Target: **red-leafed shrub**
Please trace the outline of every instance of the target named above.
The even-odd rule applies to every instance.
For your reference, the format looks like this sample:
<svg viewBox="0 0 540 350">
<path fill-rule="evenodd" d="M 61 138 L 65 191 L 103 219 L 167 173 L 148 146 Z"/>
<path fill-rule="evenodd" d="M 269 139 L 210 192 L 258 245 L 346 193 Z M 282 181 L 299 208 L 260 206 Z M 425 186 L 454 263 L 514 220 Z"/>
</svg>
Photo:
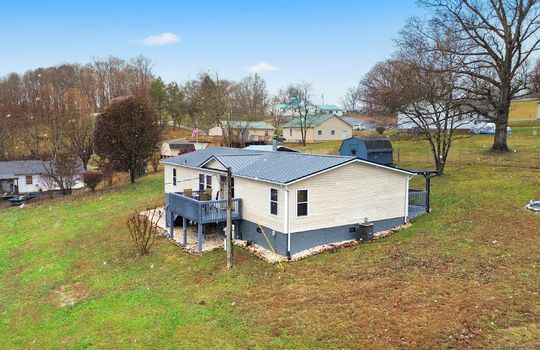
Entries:
<svg viewBox="0 0 540 350">
<path fill-rule="evenodd" d="M 99 183 L 102 181 L 102 174 L 95 172 L 87 172 L 83 174 L 83 180 L 86 186 L 92 191 L 94 191 Z"/>
</svg>

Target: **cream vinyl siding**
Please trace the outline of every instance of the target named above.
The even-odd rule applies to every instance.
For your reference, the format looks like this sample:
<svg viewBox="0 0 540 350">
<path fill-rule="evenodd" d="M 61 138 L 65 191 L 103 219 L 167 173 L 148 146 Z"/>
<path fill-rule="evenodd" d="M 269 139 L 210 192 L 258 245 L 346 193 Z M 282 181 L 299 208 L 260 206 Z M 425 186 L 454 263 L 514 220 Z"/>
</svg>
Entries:
<svg viewBox="0 0 540 350">
<path fill-rule="evenodd" d="M 242 203 L 243 219 L 265 226 L 277 231 L 284 232 L 284 204 L 285 194 L 283 188 L 278 185 L 274 185 L 263 182 L 242 178 L 235 177 L 235 196 L 242 199 Z M 270 214 L 270 188 L 274 188 L 278 190 L 278 215 L 274 215 Z"/>
<path fill-rule="evenodd" d="M 314 142 L 323 141 L 330 141 L 341 140 L 352 136 L 352 126 L 345 122 L 339 118 L 334 116 L 326 120 L 314 128 L 315 129 L 314 136 Z M 343 135 L 343 131 L 347 131 L 347 135 L 345 138 Z M 322 135 L 318 135 L 318 130 L 322 130 Z M 331 130 L 335 130 L 335 135 L 331 135 Z"/>
<path fill-rule="evenodd" d="M 284 128 L 283 131 L 283 136 L 287 141 L 288 142 L 301 142 L 302 138 L 300 128 Z M 306 134 L 306 143 L 313 143 L 314 141 L 314 129 L 312 128 L 308 128 Z M 290 136 L 290 130 L 292 130 L 292 136 Z"/>
<path fill-rule="evenodd" d="M 184 189 L 192 188 L 194 191 L 199 189 L 199 174 L 210 175 L 212 176 L 212 199 L 216 199 L 216 195 L 220 188 L 220 175 L 213 172 L 206 171 L 203 169 L 195 169 L 179 166 L 174 166 L 165 164 L 164 169 L 165 191 L 166 193 L 171 192 L 183 192 Z M 176 167 L 176 176 L 177 182 L 176 186 L 173 185 L 172 174 L 172 169 Z"/>
<path fill-rule="evenodd" d="M 290 193 L 290 232 L 297 232 L 364 222 L 365 217 L 372 221 L 401 217 L 405 217 L 408 175 L 395 172 L 360 163 L 352 163 L 306 179 L 288 186 Z M 297 190 L 308 189 L 308 215 L 304 217 L 297 217 Z"/>
<path fill-rule="evenodd" d="M 220 126 L 217 126 L 210 128 L 208 132 L 208 135 L 213 136 L 222 136 L 222 128 Z"/>
</svg>

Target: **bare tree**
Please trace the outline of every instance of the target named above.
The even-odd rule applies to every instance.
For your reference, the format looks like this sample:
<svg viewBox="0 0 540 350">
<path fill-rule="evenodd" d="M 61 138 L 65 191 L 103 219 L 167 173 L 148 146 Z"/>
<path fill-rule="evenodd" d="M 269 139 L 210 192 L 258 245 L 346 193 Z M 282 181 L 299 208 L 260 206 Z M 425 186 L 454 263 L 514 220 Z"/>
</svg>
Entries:
<svg viewBox="0 0 540 350">
<path fill-rule="evenodd" d="M 361 89 L 360 85 L 355 87 L 350 87 L 342 98 L 342 102 L 343 108 L 347 111 L 351 112 L 355 112 L 359 111 L 362 102 L 361 93 Z"/>
<path fill-rule="evenodd" d="M 507 144 L 507 128 L 511 100 L 526 91 L 526 66 L 528 61 L 540 48 L 540 0 L 532 0 L 420 0 L 424 7 L 432 11 L 434 23 L 461 44 L 434 49 L 461 57 L 462 64 L 453 71 L 464 76 L 467 81 L 461 88 L 471 95 L 470 108 L 496 124 L 496 128 L 492 151 L 509 151 Z M 418 33 L 423 36 L 430 33 Z M 455 46 L 460 50 L 454 51 Z"/>
<path fill-rule="evenodd" d="M 53 160 L 43 162 L 45 170 L 45 176 L 44 174 L 45 181 L 48 185 L 50 190 L 57 188 L 65 195 L 71 194 L 72 189 L 77 182 L 81 173 L 80 165 L 76 157 L 68 152 L 58 152 Z"/>
<path fill-rule="evenodd" d="M 386 61 L 375 66 L 361 82 L 363 97 L 369 106 L 374 106 L 377 110 L 386 109 L 398 114 L 398 122 L 403 119 L 409 124 L 413 124 L 418 131 L 430 144 L 435 166 L 439 173 L 443 173 L 447 157 L 454 138 L 454 131 L 464 123 L 469 123 L 476 115 L 470 105 L 469 96 L 461 86 L 467 83 L 463 75 L 455 72 L 462 62 L 460 56 L 453 53 L 459 51 L 460 42 L 456 41 L 438 26 L 417 19 L 410 21 L 408 26 L 401 33 L 397 41 L 399 50 L 396 54 L 397 59 Z M 419 31 L 428 35 L 416 35 Z M 414 25 L 414 30 L 408 28 Z"/>
<path fill-rule="evenodd" d="M 436 73 L 425 69 L 412 62 L 390 60 L 378 64 L 370 71 L 362 81 L 363 89 L 363 97 L 369 104 L 391 110 L 398 114 L 398 121 L 402 118 L 409 124 L 413 124 L 418 131 L 429 143 L 432 153 L 434 165 L 441 175 L 444 171 L 447 157 L 454 138 L 454 131 L 461 125 L 471 120 L 473 112 L 463 104 L 464 98 L 461 91 L 454 86 L 455 81 L 451 73 Z"/>
<path fill-rule="evenodd" d="M 300 128 L 302 144 L 306 146 L 307 131 L 312 125 L 313 116 L 318 112 L 317 107 L 313 102 L 313 88 L 311 83 L 305 82 L 301 82 L 301 83 L 289 85 L 287 88 L 283 89 L 278 92 L 278 100 L 281 104 L 285 105 L 287 110 L 291 111 L 293 115 L 292 119 L 297 121 Z"/>
<path fill-rule="evenodd" d="M 530 89 L 532 93 L 537 95 L 540 96 L 540 60 L 539 58 L 530 73 Z"/>
</svg>

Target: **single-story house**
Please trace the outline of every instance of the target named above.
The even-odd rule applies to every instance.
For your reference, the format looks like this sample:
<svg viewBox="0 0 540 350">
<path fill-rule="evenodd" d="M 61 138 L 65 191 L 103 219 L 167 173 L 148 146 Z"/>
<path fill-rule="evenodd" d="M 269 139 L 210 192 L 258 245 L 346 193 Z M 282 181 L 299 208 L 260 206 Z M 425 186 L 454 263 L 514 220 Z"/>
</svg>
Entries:
<svg viewBox="0 0 540 350">
<path fill-rule="evenodd" d="M 328 141 L 344 140 L 352 136 L 352 126 L 340 117 L 335 115 L 325 114 L 320 114 L 309 117 L 307 121 L 306 142 L 310 143 Z M 283 135 L 288 142 L 302 142 L 301 126 L 301 122 L 299 118 L 296 118 L 283 125 Z"/>
<path fill-rule="evenodd" d="M 229 121 L 228 124 L 234 139 L 239 142 L 265 142 L 271 140 L 274 134 L 275 127 L 263 121 Z M 208 136 L 223 136 L 223 130 L 227 131 L 226 122 L 222 120 L 222 125 L 217 125 L 209 129 Z"/>
<path fill-rule="evenodd" d="M 163 160 L 164 168 L 164 188 L 167 200 L 166 220 L 169 227 L 175 222 L 183 226 L 184 244 L 187 244 L 187 224 L 192 222 L 198 225 L 199 252 L 202 252 L 203 236 L 207 225 L 223 225 L 226 219 L 226 169 L 231 167 L 233 184 L 232 189 L 234 238 L 252 242 L 265 248 L 270 248 L 260 228 L 261 226 L 278 255 L 289 256 L 313 247 L 357 238 L 366 226 L 377 232 L 395 227 L 409 221 L 409 181 L 414 174 L 409 171 L 382 165 L 354 157 L 283 152 L 264 152 L 218 147 L 201 150 Z M 193 199 L 196 193 L 204 193 L 204 200 Z M 172 227 L 170 235 L 175 235 Z"/>
<path fill-rule="evenodd" d="M 11 196 L 26 193 L 59 189 L 46 180 L 45 175 L 50 165 L 41 160 L 17 160 L 15 161 L 0 161 L 0 189 L 2 197 Z M 84 183 L 81 179 L 77 178 L 75 184 L 74 189 L 83 187 Z"/>
<path fill-rule="evenodd" d="M 309 109 L 311 114 L 325 114 L 342 116 L 344 112 L 341 108 L 335 105 L 323 105 L 325 104 L 320 105 L 310 104 Z M 287 117 L 293 117 L 298 116 L 298 113 L 294 107 L 303 102 L 295 100 L 288 104 L 285 103 L 276 105 L 276 113 L 282 116 Z"/>
<path fill-rule="evenodd" d="M 317 107 L 320 115 L 321 114 L 325 114 L 341 116 L 343 115 L 343 110 L 339 107 L 335 105 L 319 105 Z"/>
<path fill-rule="evenodd" d="M 176 139 L 174 140 L 170 140 L 162 142 L 161 151 L 161 157 L 165 158 L 173 156 L 177 156 L 186 153 L 206 148 L 208 145 L 208 143 L 196 142 L 192 142 L 182 139 Z"/>
<path fill-rule="evenodd" d="M 489 121 L 477 114 L 472 113 L 469 115 L 465 115 L 454 118 L 454 129 L 467 131 L 475 128 L 484 125 L 489 122 Z M 401 131 L 409 131 L 414 130 L 419 128 L 412 118 L 407 115 L 403 114 L 397 114 L 397 129 Z M 428 124 L 429 118 L 424 118 L 425 125 L 429 126 L 430 129 L 433 130 L 437 129 L 437 125 L 434 120 Z M 420 125 L 424 125 L 424 123 L 420 123 Z"/>
</svg>

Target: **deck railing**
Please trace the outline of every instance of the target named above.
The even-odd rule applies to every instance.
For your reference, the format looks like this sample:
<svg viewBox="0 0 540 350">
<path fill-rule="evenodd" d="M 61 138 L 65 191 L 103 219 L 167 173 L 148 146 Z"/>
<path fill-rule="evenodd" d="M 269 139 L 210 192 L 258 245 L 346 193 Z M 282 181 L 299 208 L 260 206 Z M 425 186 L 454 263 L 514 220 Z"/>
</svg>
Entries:
<svg viewBox="0 0 540 350">
<path fill-rule="evenodd" d="M 426 212 L 427 208 L 427 192 L 423 190 L 410 189 L 408 194 L 409 198 L 408 202 L 409 208 L 409 218 L 413 218 L 422 214 Z"/>
<path fill-rule="evenodd" d="M 227 200 L 214 200 L 202 201 L 192 198 L 184 196 L 182 192 L 174 193 L 167 193 L 168 210 L 174 214 L 184 217 L 189 220 L 194 221 L 201 224 L 221 222 L 226 221 L 226 212 Z M 242 218 L 241 205 L 241 198 L 233 198 L 232 203 L 232 220 L 238 220 Z"/>
</svg>

